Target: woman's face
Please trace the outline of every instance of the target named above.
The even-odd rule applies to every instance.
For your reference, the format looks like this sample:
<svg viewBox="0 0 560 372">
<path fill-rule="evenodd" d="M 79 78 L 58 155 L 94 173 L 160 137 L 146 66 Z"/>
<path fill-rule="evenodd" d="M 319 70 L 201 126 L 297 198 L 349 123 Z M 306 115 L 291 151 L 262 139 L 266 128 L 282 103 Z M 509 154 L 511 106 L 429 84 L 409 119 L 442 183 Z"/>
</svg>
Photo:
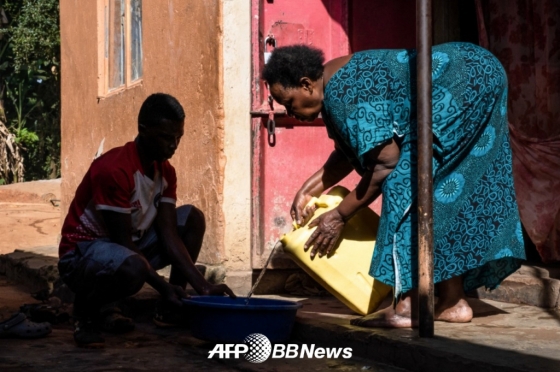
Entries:
<svg viewBox="0 0 560 372">
<path fill-rule="evenodd" d="M 323 92 L 322 85 L 322 78 L 317 81 L 313 81 L 308 78 L 302 78 L 300 87 L 286 88 L 278 82 L 269 87 L 272 97 L 280 104 L 285 106 L 288 115 L 302 121 L 311 122 L 315 120 L 321 111 L 322 107 Z"/>
</svg>

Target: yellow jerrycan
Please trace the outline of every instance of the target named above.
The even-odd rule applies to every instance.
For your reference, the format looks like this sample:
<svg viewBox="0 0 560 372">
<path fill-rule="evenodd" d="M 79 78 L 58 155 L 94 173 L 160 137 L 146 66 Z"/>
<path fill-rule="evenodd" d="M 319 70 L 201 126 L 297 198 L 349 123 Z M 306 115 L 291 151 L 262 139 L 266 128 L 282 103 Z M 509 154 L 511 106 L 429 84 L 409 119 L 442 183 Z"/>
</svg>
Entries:
<svg viewBox="0 0 560 372">
<path fill-rule="evenodd" d="M 369 208 L 363 208 L 354 215 L 346 224 L 343 230 L 340 243 L 332 255 L 320 257 L 316 255 L 314 260 L 310 260 L 310 250 L 304 251 L 303 246 L 316 228 L 309 229 L 306 225 L 295 229 L 281 238 L 284 250 L 304 271 L 353 311 L 362 315 L 366 315 L 375 311 L 386 296 L 391 291 L 391 287 L 375 280 L 368 274 L 373 254 L 379 221 L 379 216 Z M 311 200 L 318 208 L 310 221 L 322 214 L 336 207 L 349 192 L 346 188 L 337 185 L 327 194 Z"/>
</svg>

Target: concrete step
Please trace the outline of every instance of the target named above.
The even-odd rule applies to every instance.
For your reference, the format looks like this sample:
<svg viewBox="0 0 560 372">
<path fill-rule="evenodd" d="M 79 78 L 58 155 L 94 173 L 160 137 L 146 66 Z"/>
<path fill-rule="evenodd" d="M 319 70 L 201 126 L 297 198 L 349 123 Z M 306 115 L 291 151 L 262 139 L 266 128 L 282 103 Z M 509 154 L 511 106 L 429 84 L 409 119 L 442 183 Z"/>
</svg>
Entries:
<svg viewBox="0 0 560 372">
<path fill-rule="evenodd" d="M 487 291 L 483 288 L 480 288 L 470 294 L 480 299 L 487 299 L 518 304 L 525 304 L 539 307 L 547 309 L 556 309 L 560 308 L 560 266 L 554 265 L 546 266 L 542 265 L 536 266 L 522 265 L 522 267 L 503 281 L 499 287 L 491 291 Z"/>
<path fill-rule="evenodd" d="M 499 287 L 492 291 L 487 291 L 482 287 L 468 294 L 473 297 L 518 304 L 524 304 L 549 309 L 560 309 L 560 265 L 523 265 L 519 270 L 505 279 Z M 50 255 L 36 253 L 31 250 L 27 251 L 17 250 L 12 253 L 0 255 L 0 275 L 5 275 L 9 280 L 29 288 L 31 293 L 43 292 L 39 296 L 47 297 L 54 295 L 60 298 L 64 302 L 72 302 L 73 298 L 72 294 L 59 279 L 57 265 L 58 259 Z M 197 265 L 205 277 L 211 282 L 215 283 L 224 281 L 226 274 L 222 266 L 213 266 Z M 271 287 L 264 279 L 257 293 L 263 293 L 262 288 Z M 165 277 L 169 277 L 169 270 L 165 269 L 159 272 Z M 285 281 L 284 275 L 281 280 L 282 286 Z M 43 250 L 52 251 L 52 248 L 47 249 L 42 246 Z M 281 278 L 277 274 L 276 279 Z M 270 293 L 279 292 L 276 290 Z"/>
<path fill-rule="evenodd" d="M 8 280 L 14 283 L 26 287 L 38 300 L 45 300 L 53 296 L 57 297 L 64 303 L 72 303 L 74 298 L 72 291 L 64 284 L 60 278 L 57 266 L 58 258 L 50 255 L 41 254 L 26 250 L 15 250 L 14 252 L 0 255 L 0 275 L 4 275 Z M 132 297 L 129 301 L 131 304 L 136 301 L 141 314 L 144 308 L 152 306 L 155 302 L 159 295 L 153 288 L 146 284 L 138 294 Z M 196 265 L 199 270 L 209 283 L 221 283 L 224 279 L 225 275 L 225 271 L 222 266 L 200 265 Z M 166 278 L 169 278 L 170 271 L 168 267 L 157 272 Z"/>
<path fill-rule="evenodd" d="M 560 312 L 531 306 L 511 304 L 488 300 L 469 298 L 475 317 L 471 323 L 457 324 L 435 322 L 435 338 L 418 338 L 417 330 L 405 329 L 371 329 L 352 326 L 349 321 L 357 316 L 337 307 L 335 303 L 328 299 L 309 298 L 303 301 L 304 307 L 299 311 L 292 337 L 299 342 L 310 344 L 319 344 L 323 347 L 352 348 L 353 355 L 377 362 L 402 368 L 408 371 L 419 371 L 488 372 L 492 371 L 509 372 L 521 371 L 550 372 L 560 370 L 560 356 L 558 352 L 558 340 L 560 340 Z"/>
<path fill-rule="evenodd" d="M 27 287 L 30 292 L 47 298 L 53 293 L 55 286 L 55 282 L 58 286 L 61 284 L 57 267 L 58 258 L 39 254 L 32 252 L 19 250 L 15 250 L 14 252 L 7 254 L 0 255 L 0 275 L 4 275 L 11 281 L 17 284 Z"/>
<path fill-rule="evenodd" d="M 560 310 L 469 298 L 476 317 L 469 324 L 452 324 L 436 322 L 435 337 L 430 339 L 419 339 L 413 329 L 368 329 L 351 326 L 348 321 L 356 316 L 332 296 L 304 298 L 300 297 L 286 298 L 303 303 L 303 308 L 299 310 L 292 337 L 297 342 L 320 345 L 324 347 L 352 347 L 353 355 L 411 371 L 505 371 L 557 371 L 560 363 L 557 344 L 560 339 Z M 56 258 L 37 255 L 29 252 L 17 251 L 7 255 L 0 255 L 0 273 L 14 283 L 26 285 L 31 291 L 46 296 L 56 295 L 63 300 L 65 295 L 56 270 Z M 557 271 L 526 266 L 506 280 L 500 288 L 509 300 L 532 302 L 548 305 L 557 304 Z M 124 301 L 124 310 L 139 321 L 151 318 L 155 303 L 159 297 L 156 291 L 146 285 L 138 294 Z M 529 295 L 532 290 L 540 295 Z M 514 294 L 527 291 L 524 295 Z"/>
</svg>

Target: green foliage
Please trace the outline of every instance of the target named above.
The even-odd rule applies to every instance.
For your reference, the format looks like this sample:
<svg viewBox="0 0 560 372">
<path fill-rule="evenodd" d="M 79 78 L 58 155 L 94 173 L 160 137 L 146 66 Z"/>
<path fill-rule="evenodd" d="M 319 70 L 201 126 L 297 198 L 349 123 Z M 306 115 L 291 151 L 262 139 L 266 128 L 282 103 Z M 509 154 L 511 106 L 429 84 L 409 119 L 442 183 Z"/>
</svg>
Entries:
<svg viewBox="0 0 560 372">
<path fill-rule="evenodd" d="M 16 140 L 24 149 L 25 180 L 52 178 L 60 176 L 60 91 L 59 68 L 60 55 L 59 10 L 58 0 L 4 0 L 1 6 L 8 18 L 8 24 L 1 29 L 0 52 L 0 98 L 4 103 L 5 116 L 9 130 L 16 135 Z"/>
<path fill-rule="evenodd" d="M 59 11 L 58 0 L 50 0 L 34 1 L 28 0 L 23 2 L 17 22 L 11 33 L 11 39 L 13 46 L 15 68 L 19 69 L 23 66 L 28 66 L 38 70 L 43 66 L 57 66 L 60 46 L 59 27 Z"/>
<path fill-rule="evenodd" d="M 17 131 L 16 134 L 16 142 L 20 143 L 24 145 L 24 147 L 32 147 L 37 141 L 38 143 L 39 138 L 35 132 L 30 132 L 27 128 L 23 128 L 23 129 Z"/>
</svg>

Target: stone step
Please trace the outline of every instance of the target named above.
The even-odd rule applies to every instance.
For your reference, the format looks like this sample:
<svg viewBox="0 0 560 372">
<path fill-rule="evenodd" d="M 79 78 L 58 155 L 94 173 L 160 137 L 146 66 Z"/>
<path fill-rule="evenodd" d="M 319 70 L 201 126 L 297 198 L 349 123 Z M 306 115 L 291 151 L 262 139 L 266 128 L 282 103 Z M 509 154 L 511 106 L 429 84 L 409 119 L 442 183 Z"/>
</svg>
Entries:
<svg viewBox="0 0 560 372">
<path fill-rule="evenodd" d="M 64 303 L 72 303 L 74 298 L 72 291 L 64 284 L 60 278 L 57 266 L 58 258 L 29 251 L 15 250 L 14 252 L 7 254 L 0 255 L 0 275 L 4 275 L 10 281 L 16 284 L 26 287 L 33 296 L 39 300 L 45 300 L 52 296 L 56 296 Z M 152 306 L 159 296 L 155 290 L 146 284 L 139 293 L 129 300 L 133 302 L 137 301 L 138 306 L 142 309 Z M 225 271 L 222 266 L 202 265 L 196 265 L 196 266 L 209 283 L 222 283 L 225 277 Z M 169 278 L 170 271 L 168 267 L 158 272 L 162 276 Z"/>
<path fill-rule="evenodd" d="M 471 295 L 478 298 L 518 304 L 525 304 L 548 309 L 556 309 L 560 308 L 560 267 L 556 266 L 535 266 L 523 265 L 520 269 L 505 279 L 498 288 L 491 291 L 487 291 L 483 288 L 476 289 Z"/>
<path fill-rule="evenodd" d="M 560 360 L 556 355 L 556 343 L 545 336 L 552 332 L 556 337 L 556 320 L 548 320 L 554 327 L 544 326 L 535 316 L 529 326 L 512 326 L 514 322 L 527 324 L 522 310 L 510 309 L 505 320 L 497 321 L 492 317 L 482 315 L 470 324 L 444 324 L 436 322 L 435 336 L 431 338 L 418 338 L 417 330 L 405 329 L 370 329 L 351 326 L 346 319 L 325 321 L 320 315 L 303 318 L 298 316 L 292 334 L 292 340 L 306 344 L 317 344 L 322 347 L 339 348 L 351 348 L 353 356 L 401 368 L 407 371 L 500 372 L 519 372 L 523 371 L 542 372 L 558 371 Z M 532 310 L 538 314 L 547 315 L 545 309 Z M 502 304 L 510 307 L 523 305 Z"/>
<path fill-rule="evenodd" d="M 506 278 L 498 288 L 492 291 L 487 291 L 481 288 L 469 294 L 478 298 L 518 304 L 525 304 L 550 309 L 560 308 L 560 265 L 523 265 L 518 271 Z M 73 302 L 73 295 L 59 278 L 57 266 L 58 258 L 27 251 L 17 250 L 12 253 L 0 255 L 0 275 L 4 275 L 12 282 L 26 286 L 31 293 L 36 293 L 39 299 L 54 296 L 58 297 L 64 302 Z M 220 266 L 196 265 L 205 277 L 212 283 L 222 282 L 226 276 L 225 270 Z M 159 273 L 168 277 L 169 271 L 164 270 Z"/>
<path fill-rule="evenodd" d="M 60 285 L 59 275 L 57 267 L 58 258 L 39 254 L 27 251 L 15 250 L 14 252 L 7 254 L 0 255 L 0 275 L 4 275 L 11 281 L 17 284 L 25 286 L 30 292 L 46 298 L 53 293 L 56 283 Z"/>
</svg>

